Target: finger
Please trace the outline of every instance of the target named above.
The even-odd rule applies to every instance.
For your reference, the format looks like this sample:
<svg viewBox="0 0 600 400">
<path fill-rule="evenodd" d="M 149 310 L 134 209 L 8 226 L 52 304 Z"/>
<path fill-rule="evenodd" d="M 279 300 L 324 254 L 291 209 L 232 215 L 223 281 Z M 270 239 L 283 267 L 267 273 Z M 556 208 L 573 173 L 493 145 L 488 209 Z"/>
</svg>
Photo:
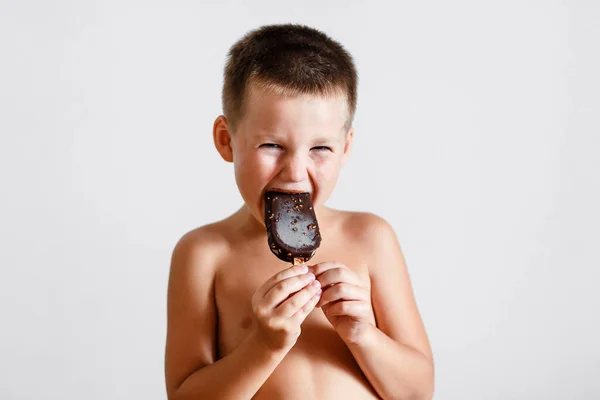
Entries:
<svg viewBox="0 0 600 400">
<path fill-rule="evenodd" d="M 307 273 L 305 274 L 299 275 L 288 278 L 281 281 L 276 284 L 265 294 L 262 304 L 269 308 L 276 308 L 291 295 L 299 291 L 311 283 L 315 281 L 315 276 L 311 273 Z"/>
<path fill-rule="evenodd" d="M 318 281 L 314 280 L 311 284 L 307 286 L 293 295 L 276 308 L 274 312 L 274 315 L 287 319 L 293 316 L 313 298 L 320 290 L 320 285 Z"/>
<path fill-rule="evenodd" d="M 322 308 L 324 313 L 329 317 L 336 316 L 346 316 L 353 317 L 358 319 L 365 318 L 369 313 L 369 304 L 363 301 L 341 301 L 334 303 L 330 303 Z"/>
<path fill-rule="evenodd" d="M 304 264 L 292 266 L 281 271 L 274 275 L 266 281 L 263 284 L 258 290 L 256 294 L 259 299 L 264 297 L 265 294 L 279 282 L 285 279 L 296 276 L 308 273 L 308 267 Z"/>
<path fill-rule="evenodd" d="M 349 269 L 345 268 L 333 268 L 335 269 L 330 269 L 324 272 L 319 275 L 316 273 L 317 278 L 321 283 L 323 288 L 326 288 L 331 285 L 339 283 L 347 283 L 359 286 L 364 286 L 364 283 L 360 277 L 356 273 Z"/>
<path fill-rule="evenodd" d="M 363 287 L 345 283 L 338 283 L 324 290 L 317 307 L 322 307 L 327 304 L 333 302 L 340 300 L 353 300 L 368 301 L 370 298 L 370 294 L 368 290 Z"/>
<path fill-rule="evenodd" d="M 344 269 L 348 269 L 348 267 L 344 264 L 340 262 L 334 261 L 327 261 L 329 262 L 325 262 L 313 265 L 309 267 L 310 269 L 317 277 L 323 273 L 329 270 L 339 268 Z"/>
<path fill-rule="evenodd" d="M 320 298 L 322 291 L 319 290 L 307 303 L 290 318 L 291 322 L 297 324 L 301 324 L 310 312 L 315 308 Z"/>
</svg>

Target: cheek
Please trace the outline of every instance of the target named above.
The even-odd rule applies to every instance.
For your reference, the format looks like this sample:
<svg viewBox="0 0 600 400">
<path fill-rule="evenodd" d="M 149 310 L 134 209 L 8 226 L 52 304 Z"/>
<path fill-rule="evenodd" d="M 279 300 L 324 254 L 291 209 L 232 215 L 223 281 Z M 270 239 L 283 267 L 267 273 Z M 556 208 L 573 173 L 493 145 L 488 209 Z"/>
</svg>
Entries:
<svg viewBox="0 0 600 400">
<path fill-rule="evenodd" d="M 327 159 L 315 160 L 315 168 L 313 178 L 317 187 L 316 198 L 312 200 L 315 202 L 315 206 L 321 206 L 330 196 L 336 184 L 339 175 L 340 167 L 339 159 L 332 157 Z"/>
<path fill-rule="evenodd" d="M 340 167 L 340 163 L 338 159 L 333 157 L 324 158 L 315 160 L 315 168 L 317 181 L 321 183 L 326 184 L 332 181 L 336 180 L 339 174 Z"/>
<path fill-rule="evenodd" d="M 271 179 L 274 170 L 276 166 L 276 161 L 273 157 L 269 157 L 262 155 L 259 153 L 253 153 L 249 154 L 245 154 L 243 157 L 240 157 L 239 162 L 235 164 L 236 174 L 242 183 L 253 185 L 262 185 L 266 182 Z"/>
</svg>

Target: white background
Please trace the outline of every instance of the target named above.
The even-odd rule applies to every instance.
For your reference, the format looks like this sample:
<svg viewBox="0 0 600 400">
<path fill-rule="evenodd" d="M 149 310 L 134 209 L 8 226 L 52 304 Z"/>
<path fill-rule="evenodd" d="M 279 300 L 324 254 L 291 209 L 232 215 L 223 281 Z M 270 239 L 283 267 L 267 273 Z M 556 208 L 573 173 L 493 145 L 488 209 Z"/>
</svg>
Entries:
<svg viewBox="0 0 600 400">
<path fill-rule="evenodd" d="M 436 366 L 436 399 L 588 399 L 600 397 L 599 293 L 600 205 L 600 3 L 593 1 L 318 2 L 240 1 L 0 1 L 0 399 L 164 399 L 163 360 L 165 332 L 166 287 L 171 250 L 182 233 L 226 216 L 242 204 L 229 165 L 221 161 L 211 143 L 212 123 L 219 113 L 222 70 L 228 48 L 248 30 L 272 22 L 300 22 L 319 28 L 344 44 L 356 59 L 360 79 L 355 148 L 329 206 L 375 212 L 392 222 L 404 250 L 417 298 L 434 351 Z"/>
</svg>

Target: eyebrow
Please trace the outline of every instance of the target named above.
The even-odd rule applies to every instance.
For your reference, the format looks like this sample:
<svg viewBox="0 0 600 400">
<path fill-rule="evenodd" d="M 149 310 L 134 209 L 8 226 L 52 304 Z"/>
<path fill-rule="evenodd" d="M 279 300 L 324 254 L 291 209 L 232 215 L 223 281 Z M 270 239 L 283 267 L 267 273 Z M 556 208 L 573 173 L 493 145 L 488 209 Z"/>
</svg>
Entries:
<svg viewBox="0 0 600 400">
<path fill-rule="evenodd" d="M 285 141 L 288 135 L 281 134 L 276 131 L 271 131 L 267 129 L 263 129 L 255 135 L 254 134 L 253 140 L 258 141 L 271 141 L 276 142 Z M 310 141 L 314 145 L 320 145 L 329 144 L 341 141 L 341 138 L 331 137 L 318 136 Z"/>
<path fill-rule="evenodd" d="M 320 137 L 322 138 L 317 138 L 309 142 L 312 146 L 331 145 L 340 141 L 333 138 L 326 138 Z M 255 139 L 255 141 L 260 142 L 283 142 L 282 137 L 275 135 L 258 135 Z"/>
<path fill-rule="evenodd" d="M 332 142 L 336 142 L 336 140 L 332 138 L 325 138 L 321 137 L 316 139 L 311 143 L 318 145 L 331 144 Z"/>
<path fill-rule="evenodd" d="M 255 135 L 252 140 L 259 141 L 280 141 L 284 138 L 280 135 L 279 135 L 272 133 L 262 133 Z"/>
</svg>

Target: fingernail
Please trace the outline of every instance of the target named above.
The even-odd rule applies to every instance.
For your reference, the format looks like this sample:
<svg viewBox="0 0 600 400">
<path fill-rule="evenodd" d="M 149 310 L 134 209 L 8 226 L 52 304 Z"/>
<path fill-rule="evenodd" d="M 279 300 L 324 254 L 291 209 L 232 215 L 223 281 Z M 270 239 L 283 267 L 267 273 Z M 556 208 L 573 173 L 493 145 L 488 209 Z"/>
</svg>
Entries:
<svg viewBox="0 0 600 400">
<path fill-rule="evenodd" d="M 307 275 L 308 279 L 312 281 L 313 280 L 315 280 L 315 275 L 312 273 L 308 273 Z"/>
<path fill-rule="evenodd" d="M 306 264 L 302 264 L 300 267 L 300 271 L 303 272 L 308 272 L 309 269 L 307 265 Z"/>
<path fill-rule="evenodd" d="M 315 289 L 316 288 L 320 286 L 320 282 L 318 280 L 315 280 L 311 283 L 311 287 L 312 285 Z"/>
</svg>

